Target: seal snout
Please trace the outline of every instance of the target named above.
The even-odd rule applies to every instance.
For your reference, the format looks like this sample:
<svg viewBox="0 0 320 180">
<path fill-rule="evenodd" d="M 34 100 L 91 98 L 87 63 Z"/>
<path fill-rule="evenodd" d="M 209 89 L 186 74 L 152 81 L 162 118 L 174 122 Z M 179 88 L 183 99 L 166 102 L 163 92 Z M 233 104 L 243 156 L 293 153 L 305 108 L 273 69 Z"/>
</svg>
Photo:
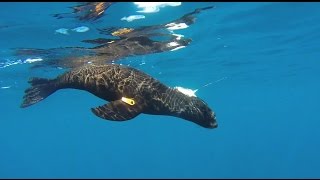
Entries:
<svg viewBox="0 0 320 180">
<path fill-rule="evenodd" d="M 218 123 L 217 122 L 215 113 L 212 113 L 213 120 L 214 121 L 210 122 L 210 128 L 217 128 L 218 127 Z"/>
<path fill-rule="evenodd" d="M 211 123 L 210 122 L 210 127 L 213 128 L 217 128 L 218 126 L 217 122 L 215 121 Z"/>
</svg>

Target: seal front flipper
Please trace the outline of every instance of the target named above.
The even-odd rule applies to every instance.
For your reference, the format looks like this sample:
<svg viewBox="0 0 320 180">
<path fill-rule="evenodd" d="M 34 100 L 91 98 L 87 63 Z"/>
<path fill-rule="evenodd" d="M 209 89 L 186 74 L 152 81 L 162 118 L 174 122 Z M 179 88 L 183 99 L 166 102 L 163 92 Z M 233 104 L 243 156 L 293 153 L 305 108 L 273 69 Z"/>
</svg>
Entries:
<svg viewBox="0 0 320 180">
<path fill-rule="evenodd" d="M 142 108 L 141 106 L 136 104 L 132 105 L 131 105 L 127 103 L 122 100 L 116 100 L 102 106 L 96 107 L 98 108 L 93 108 L 91 109 L 93 113 L 99 117 L 107 120 L 118 121 L 122 121 L 129 120 L 135 117 L 141 113 L 142 112 Z"/>
</svg>

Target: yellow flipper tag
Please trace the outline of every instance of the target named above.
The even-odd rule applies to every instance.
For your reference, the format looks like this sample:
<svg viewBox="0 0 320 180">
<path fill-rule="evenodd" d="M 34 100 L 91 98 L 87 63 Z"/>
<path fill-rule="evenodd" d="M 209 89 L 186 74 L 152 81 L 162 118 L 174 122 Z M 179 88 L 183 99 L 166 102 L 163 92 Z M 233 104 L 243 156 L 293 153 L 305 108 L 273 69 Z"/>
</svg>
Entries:
<svg viewBox="0 0 320 180">
<path fill-rule="evenodd" d="M 122 97 L 121 100 L 126 103 L 130 105 L 134 105 L 135 103 L 135 101 L 134 100 L 130 98 Z"/>
</svg>

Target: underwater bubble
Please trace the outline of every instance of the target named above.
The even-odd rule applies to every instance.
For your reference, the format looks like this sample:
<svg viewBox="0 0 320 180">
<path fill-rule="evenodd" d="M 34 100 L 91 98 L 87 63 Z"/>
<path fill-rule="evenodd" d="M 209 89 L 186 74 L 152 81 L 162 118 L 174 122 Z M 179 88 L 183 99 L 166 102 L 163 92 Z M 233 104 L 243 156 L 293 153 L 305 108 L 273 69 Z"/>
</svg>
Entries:
<svg viewBox="0 0 320 180">
<path fill-rule="evenodd" d="M 144 9 L 136 12 L 147 13 L 152 13 L 159 12 L 160 10 L 160 8 L 168 6 L 180 6 L 181 4 L 181 2 L 134 2 L 134 3 L 138 8 L 142 8 Z"/>
<path fill-rule="evenodd" d="M 183 23 L 177 23 L 179 24 L 174 23 L 170 23 L 166 25 L 164 26 L 166 26 L 168 30 L 174 30 L 185 29 L 189 27 L 187 24 Z"/>
<path fill-rule="evenodd" d="M 10 86 L 2 86 L 4 87 L 0 87 L 2 89 L 8 89 L 12 87 Z"/>
<path fill-rule="evenodd" d="M 90 28 L 85 26 L 79 26 L 81 27 L 77 27 L 73 29 L 72 30 L 72 31 L 81 32 L 86 32 L 90 30 Z"/>
<path fill-rule="evenodd" d="M 177 47 L 173 49 L 169 50 L 171 51 L 174 51 L 187 47 L 185 46 L 181 46 Z"/>
<path fill-rule="evenodd" d="M 68 29 L 65 28 L 61 28 L 54 31 L 57 33 L 68 35 L 69 33 L 68 34 Z"/>
<path fill-rule="evenodd" d="M 40 61 L 44 61 L 43 60 L 42 58 L 35 58 L 33 59 L 29 58 L 25 60 L 24 63 L 31 63 Z"/>
<path fill-rule="evenodd" d="M 121 20 L 126 20 L 128 22 L 133 22 L 131 21 L 139 19 L 143 19 L 146 17 L 143 15 L 132 15 L 130 16 L 121 18 Z"/>
<path fill-rule="evenodd" d="M 170 47 L 179 46 L 180 44 L 174 41 L 173 41 L 169 43 L 167 43 L 167 47 Z"/>
<path fill-rule="evenodd" d="M 181 34 L 177 34 L 173 33 L 172 35 L 176 36 L 176 39 L 179 40 L 183 37 L 185 36 Z"/>
</svg>

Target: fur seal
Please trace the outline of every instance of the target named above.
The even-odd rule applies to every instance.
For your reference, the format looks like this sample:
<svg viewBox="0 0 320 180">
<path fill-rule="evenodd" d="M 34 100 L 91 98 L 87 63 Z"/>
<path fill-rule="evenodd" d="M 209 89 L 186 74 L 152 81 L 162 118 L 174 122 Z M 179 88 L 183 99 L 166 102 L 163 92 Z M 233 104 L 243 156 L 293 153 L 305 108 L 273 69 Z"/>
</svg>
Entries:
<svg viewBox="0 0 320 180">
<path fill-rule="evenodd" d="M 83 90 L 87 91 L 98 97 L 110 102 L 101 106 L 91 109 L 94 114 L 99 117 L 107 120 L 118 121 L 123 121 L 131 119 L 142 113 L 146 114 L 175 116 L 195 123 L 206 128 L 217 128 L 217 123 L 215 114 L 204 101 L 197 97 L 188 96 L 175 89 L 168 87 L 152 77 L 134 68 L 115 64 L 98 65 L 90 64 L 68 71 L 54 79 L 36 78 L 32 78 L 28 81 L 32 86 L 25 91 L 21 108 L 24 108 L 34 104 L 44 99 L 59 89 L 64 89 L 69 88 Z"/>
</svg>

